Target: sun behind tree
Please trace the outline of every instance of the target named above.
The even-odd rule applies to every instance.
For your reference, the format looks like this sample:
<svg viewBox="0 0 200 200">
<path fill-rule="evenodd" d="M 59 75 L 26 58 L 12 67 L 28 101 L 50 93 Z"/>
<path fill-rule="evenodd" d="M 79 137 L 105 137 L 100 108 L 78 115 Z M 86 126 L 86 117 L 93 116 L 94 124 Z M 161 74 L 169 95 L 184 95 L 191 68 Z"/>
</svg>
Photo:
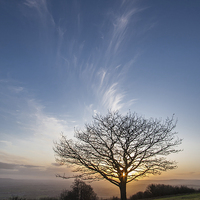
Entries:
<svg viewBox="0 0 200 200">
<path fill-rule="evenodd" d="M 56 154 L 56 161 L 62 164 L 68 164 L 74 167 L 74 172 L 79 172 L 79 174 L 71 177 L 56 175 L 63 178 L 74 178 L 78 177 L 87 180 L 94 180 L 105 179 L 109 181 L 120 188 L 121 200 L 126 200 L 126 184 L 130 182 L 151 174 L 159 174 L 163 171 L 176 168 L 176 163 L 165 158 L 168 154 L 179 152 L 175 147 L 180 144 L 182 140 L 174 136 L 178 133 L 172 131 L 176 126 L 176 122 L 174 122 L 174 118 L 168 118 L 163 122 L 157 119 L 146 119 L 137 115 L 136 113 L 129 113 L 124 116 L 116 112 L 108 112 L 107 116 L 96 115 L 93 117 L 94 121 L 92 124 L 85 124 L 85 130 L 75 130 L 75 137 L 79 140 L 75 142 L 68 140 L 63 134 L 59 143 L 55 143 L 54 150 Z"/>
</svg>

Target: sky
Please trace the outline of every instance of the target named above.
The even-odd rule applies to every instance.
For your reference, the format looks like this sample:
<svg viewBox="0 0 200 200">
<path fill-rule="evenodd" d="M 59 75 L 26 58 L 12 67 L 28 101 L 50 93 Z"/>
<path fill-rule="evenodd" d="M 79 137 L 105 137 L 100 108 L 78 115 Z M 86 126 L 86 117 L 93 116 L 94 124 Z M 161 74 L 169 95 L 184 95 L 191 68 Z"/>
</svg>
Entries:
<svg viewBox="0 0 200 200">
<path fill-rule="evenodd" d="M 183 141 L 180 147 L 183 151 L 169 157 L 178 162 L 178 168 L 151 178 L 156 179 L 200 179 L 200 161 L 199 156 L 200 148 L 199 144 L 200 138 L 200 107 L 199 103 L 200 97 L 200 25 L 200 0 L 195 0 L 83 0 L 0 0 L 0 156 L 0 178 L 43 179 L 54 179 L 57 173 L 71 174 L 70 168 L 61 167 L 56 164 L 53 150 L 54 142 L 59 140 L 62 133 L 70 139 L 74 137 L 74 128 L 84 128 L 84 124 L 92 122 L 92 117 L 97 113 L 104 115 L 109 111 L 119 110 L 122 115 L 130 111 L 135 112 L 146 118 L 152 117 L 164 120 L 174 114 L 178 122 L 175 130 Z"/>
</svg>

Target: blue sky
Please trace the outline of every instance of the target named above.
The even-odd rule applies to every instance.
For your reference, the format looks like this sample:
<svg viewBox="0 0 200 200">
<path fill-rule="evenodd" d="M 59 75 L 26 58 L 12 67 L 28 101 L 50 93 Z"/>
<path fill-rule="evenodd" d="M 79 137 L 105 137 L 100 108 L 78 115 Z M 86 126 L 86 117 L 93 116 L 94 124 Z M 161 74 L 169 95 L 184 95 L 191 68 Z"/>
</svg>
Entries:
<svg viewBox="0 0 200 200">
<path fill-rule="evenodd" d="M 199 24 L 200 16 L 200 0 L 137 0 L 86 0 L 82 1 L 74 0 L 0 0 L 0 139 L 0 178 L 54 178 L 56 172 L 66 172 L 70 174 L 70 170 L 59 167 L 55 164 L 54 154 L 52 149 L 54 141 L 59 139 L 61 131 L 71 139 L 74 135 L 74 127 L 83 127 L 85 122 L 91 122 L 92 116 L 96 113 L 106 114 L 108 110 L 119 110 L 122 114 L 131 111 L 148 118 L 150 117 L 166 119 L 174 114 L 178 121 L 176 131 L 179 132 L 179 137 L 184 139 L 181 147 L 184 151 L 171 157 L 171 159 L 177 160 L 179 168 L 162 174 L 159 178 L 200 179 L 199 141 L 200 137 L 199 130 L 200 108 L 199 104 L 200 94 L 200 55 L 200 28 Z"/>
</svg>

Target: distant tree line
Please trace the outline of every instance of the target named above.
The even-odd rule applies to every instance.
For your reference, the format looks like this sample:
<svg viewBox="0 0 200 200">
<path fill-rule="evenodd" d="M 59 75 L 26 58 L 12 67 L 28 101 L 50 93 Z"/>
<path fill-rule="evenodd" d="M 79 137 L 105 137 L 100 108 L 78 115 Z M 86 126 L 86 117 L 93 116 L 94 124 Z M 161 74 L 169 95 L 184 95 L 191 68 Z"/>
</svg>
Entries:
<svg viewBox="0 0 200 200">
<path fill-rule="evenodd" d="M 173 195 L 184 194 L 189 194 L 197 192 L 200 192 L 200 189 L 188 188 L 190 187 L 184 186 L 175 186 L 160 184 L 149 184 L 144 192 L 138 192 L 130 197 L 129 200 L 134 200 L 150 198 Z M 75 180 L 71 187 L 71 190 L 63 190 L 58 198 L 54 197 L 45 197 L 38 199 L 41 200 L 97 200 L 99 199 L 91 186 L 87 184 L 79 179 L 75 179 Z M 9 198 L 9 200 L 26 200 L 28 199 L 16 196 L 12 196 L 14 197 Z M 121 199 L 117 197 L 113 197 L 109 199 L 100 199 L 103 200 L 119 200 Z"/>
<path fill-rule="evenodd" d="M 200 189 L 197 190 L 197 189 L 190 188 L 186 186 L 175 186 L 160 184 L 149 184 L 144 192 L 138 192 L 130 197 L 129 200 L 134 200 L 148 198 L 164 196 L 172 195 L 183 194 L 187 194 L 191 193 L 200 192 Z"/>
</svg>

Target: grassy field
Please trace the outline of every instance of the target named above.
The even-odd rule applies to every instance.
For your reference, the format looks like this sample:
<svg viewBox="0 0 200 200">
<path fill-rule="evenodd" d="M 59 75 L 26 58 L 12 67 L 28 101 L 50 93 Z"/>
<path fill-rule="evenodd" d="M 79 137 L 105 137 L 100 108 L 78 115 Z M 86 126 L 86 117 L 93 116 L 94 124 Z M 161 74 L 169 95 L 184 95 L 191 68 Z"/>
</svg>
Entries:
<svg viewBox="0 0 200 200">
<path fill-rule="evenodd" d="M 193 194 L 183 195 L 170 197 L 160 198 L 156 198 L 156 200 L 178 200 L 187 199 L 196 200 L 200 200 L 200 193 L 197 193 Z"/>
</svg>

